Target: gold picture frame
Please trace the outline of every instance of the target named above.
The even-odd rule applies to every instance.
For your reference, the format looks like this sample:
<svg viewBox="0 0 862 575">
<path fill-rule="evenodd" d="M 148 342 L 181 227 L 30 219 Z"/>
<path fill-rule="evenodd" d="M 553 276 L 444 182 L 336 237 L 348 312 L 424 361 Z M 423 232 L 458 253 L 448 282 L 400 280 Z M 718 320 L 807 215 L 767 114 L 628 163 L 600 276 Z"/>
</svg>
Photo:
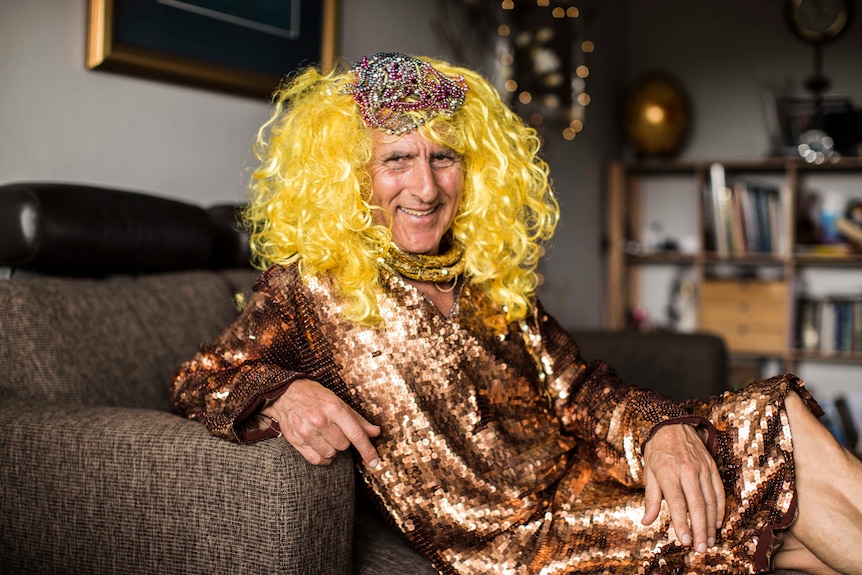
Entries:
<svg viewBox="0 0 862 575">
<path fill-rule="evenodd" d="M 253 97 L 269 98 L 285 75 L 302 66 L 319 64 L 324 70 L 331 69 L 335 61 L 337 0 L 279 0 L 278 9 L 290 6 L 291 31 L 262 23 L 235 17 L 209 8 L 200 0 L 89 0 L 86 64 L 89 69 L 122 73 Z M 246 10 L 255 3 L 245 0 L 233 4 Z M 226 14 L 226 18 L 215 18 L 220 14 Z"/>
</svg>

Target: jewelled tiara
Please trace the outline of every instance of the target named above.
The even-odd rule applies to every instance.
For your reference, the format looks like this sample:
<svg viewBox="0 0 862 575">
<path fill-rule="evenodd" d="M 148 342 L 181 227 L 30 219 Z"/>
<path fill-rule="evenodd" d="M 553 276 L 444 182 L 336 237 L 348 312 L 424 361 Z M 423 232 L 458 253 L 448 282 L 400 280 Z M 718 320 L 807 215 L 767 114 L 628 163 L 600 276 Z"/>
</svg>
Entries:
<svg viewBox="0 0 862 575">
<path fill-rule="evenodd" d="M 399 53 L 378 53 L 370 58 L 365 57 L 350 70 L 357 75 L 357 81 L 342 88 L 345 94 L 352 94 L 359 107 L 366 125 L 394 134 L 404 133 L 414 129 L 439 113 L 453 114 L 463 103 L 468 88 L 463 76 L 443 74 L 426 62 Z"/>
</svg>

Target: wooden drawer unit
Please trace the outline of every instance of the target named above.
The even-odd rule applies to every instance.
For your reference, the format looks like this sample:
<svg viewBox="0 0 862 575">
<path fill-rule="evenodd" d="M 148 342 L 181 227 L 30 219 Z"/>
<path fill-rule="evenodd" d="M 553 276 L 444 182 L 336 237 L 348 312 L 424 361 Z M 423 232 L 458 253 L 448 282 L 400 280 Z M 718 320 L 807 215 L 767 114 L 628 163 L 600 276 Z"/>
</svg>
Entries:
<svg viewBox="0 0 862 575">
<path fill-rule="evenodd" d="M 704 331 L 714 332 L 722 336 L 731 352 L 781 354 L 786 350 L 788 341 L 790 284 L 786 281 L 728 280 L 705 280 L 700 287 L 700 328 Z"/>
</svg>

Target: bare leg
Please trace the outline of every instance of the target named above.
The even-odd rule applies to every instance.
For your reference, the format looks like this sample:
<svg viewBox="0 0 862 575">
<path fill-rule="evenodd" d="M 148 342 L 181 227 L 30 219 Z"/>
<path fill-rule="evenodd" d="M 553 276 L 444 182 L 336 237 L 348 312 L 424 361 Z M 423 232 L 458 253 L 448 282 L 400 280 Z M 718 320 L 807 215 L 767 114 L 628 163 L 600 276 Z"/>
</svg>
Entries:
<svg viewBox="0 0 862 575">
<path fill-rule="evenodd" d="M 776 568 L 807 570 L 812 573 L 829 573 L 836 572 L 846 575 L 862 575 L 862 501 L 862 462 L 837 443 L 827 429 L 809 412 L 802 399 L 796 393 L 789 393 L 786 404 L 793 440 L 798 508 L 798 519 L 791 528 L 786 545 L 776 554 L 774 564 Z M 821 570 L 817 563 L 829 568 Z M 816 560 L 812 561 L 809 552 Z"/>
<path fill-rule="evenodd" d="M 785 533 L 785 539 L 779 552 L 774 556 L 773 569 L 784 569 L 800 571 L 810 575 L 841 575 L 840 573 L 827 566 L 814 555 L 810 550 L 800 543 L 791 532 Z"/>
</svg>

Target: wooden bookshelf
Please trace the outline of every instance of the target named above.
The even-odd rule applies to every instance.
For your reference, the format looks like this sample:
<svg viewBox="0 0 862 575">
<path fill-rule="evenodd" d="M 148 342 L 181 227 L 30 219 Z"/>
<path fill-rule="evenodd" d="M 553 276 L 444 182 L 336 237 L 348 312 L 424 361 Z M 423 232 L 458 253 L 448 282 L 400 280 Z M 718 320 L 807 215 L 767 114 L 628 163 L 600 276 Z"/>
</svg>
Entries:
<svg viewBox="0 0 862 575">
<path fill-rule="evenodd" d="M 760 160 L 635 160 L 615 161 L 608 166 L 606 184 L 605 260 L 606 270 L 605 325 L 610 328 L 632 328 L 631 317 L 642 301 L 641 276 L 654 267 L 684 268 L 692 276 L 697 289 L 697 329 L 722 333 L 733 355 L 744 357 L 768 356 L 779 361 L 785 370 L 794 371 L 799 362 L 812 361 L 862 365 L 862 348 L 846 351 L 801 349 L 798 339 L 797 306 L 807 280 L 829 270 L 858 271 L 860 290 L 862 295 L 862 256 L 858 253 L 812 253 L 799 244 L 801 231 L 797 227 L 809 181 L 837 176 L 852 181 L 852 190 L 862 200 L 862 158 L 853 158 L 817 165 L 793 158 L 769 158 Z M 712 182 L 711 168 L 716 162 L 722 165 L 728 181 L 762 181 L 772 185 L 780 200 L 779 220 L 773 230 L 780 230 L 781 237 L 772 239 L 775 248 L 766 253 L 719 252 L 707 237 L 710 231 L 705 195 Z M 645 239 L 644 213 L 651 206 L 645 192 L 650 182 L 675 181 L 671 193 L 692 209 L 686 217 L 693 219 L 693 240 L 685 249 L 657 249 Z M 720 275 L 730 268 L 740 279 L 736 282 Z M 747 301 L 744 290 L 746 285 L 750 287 Z"/>
</svg>

